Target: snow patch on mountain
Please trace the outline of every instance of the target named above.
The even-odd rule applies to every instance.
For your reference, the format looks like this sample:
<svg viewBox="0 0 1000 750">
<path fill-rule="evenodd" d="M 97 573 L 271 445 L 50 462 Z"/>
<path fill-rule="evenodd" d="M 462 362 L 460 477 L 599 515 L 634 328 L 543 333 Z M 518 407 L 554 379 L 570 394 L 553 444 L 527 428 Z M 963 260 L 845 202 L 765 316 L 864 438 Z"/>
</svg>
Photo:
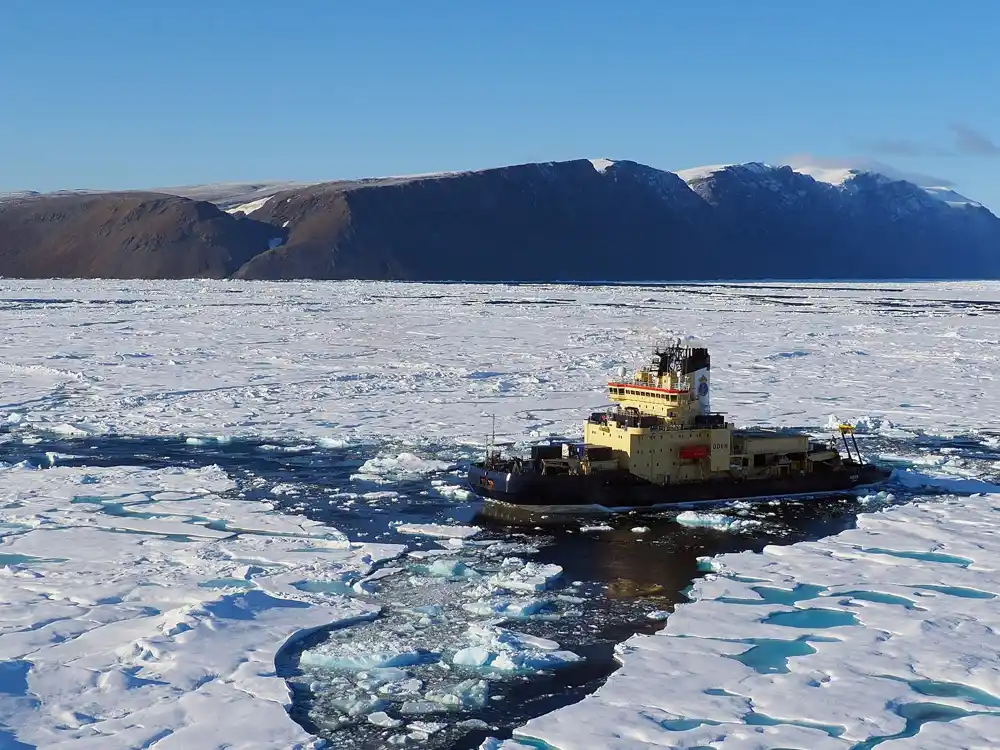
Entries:
<svg viewBox="0 0 1000 750">
<path fill-rule="evenodd" d="M 855 178 L 862 170 L 850 168 L 829 168 L 809 166 L 794 166 L 793 170 L 801 174 L 805 174 L 811 177 L 817 181 L 836 186 L 842 186 L 848 181 Z"/>
<path fill-rule="evenodd" d="M 932 196 L 949 204 L 955 206 L 960 206 L 964 205 L 976 207 L 984 207 L 981 203 L 975 201 L 960 194 L 948 187 L 920 185 L 922 188 Z"/>
<path fill-rule="evenodd" d="M 912 182 L 875 170 L 842 166 L 826 166 L 796 163 L 788 166 L 795 172 L 811 177 L 818 182 L 842 189 L 848 188 L 852 182 L 862 176 L 866 176 L 884 184 L 895 182 Z M 689 185 L 706 179 L 719 172 L 727 170 L 737 170 L 761 174 L 780 169 L 782 165 L 770 165 L 758 162 L 750 162 L 743 164 L 720 164 L 697 167 L 676 171 L 677 175 Z M 982 204 L 960 194 L 947 186 L 929 184 L 922 180 L 912 183 L 926 192 L 930 196 L 951 206 L 966 206 L 981 207 Z"/>
<path fill-rule="evenodd" d="M 916 185 L 932 197 L 953 206 L 959 206 L 968 205 L 977 207 L 983 205 L 958 193 L 949 187 L 938 185 L 927 184 L 922 181 L 902 180 L 892 175 L 888 175 L 877 171 L 853 168 L 828 168 L 804 165 L 792 167 L 797 172 L 811 176 L 818 181 L 837 186 L 842 186 L 862 175 L 874 176 L 884 183 L 905 181 Z"/>
<path fill-rule="evenodd" d="M 229 213 L 236 213 L 241 212 L 248 215 L 261 208 L 274 196 L 272 194 L 259 199 L 225 208 L 224 210 Z"/>
<path fill-rule="evenodd" d="M 268 181 L 264 182 L 236 182 L 154 188 L 151 192 L 158 192 L 213 203 L 221 209 L 231 213 L 241 209 L 248 213 L 256 208 L 250 209 L 246 207 L 255 202 L 271 198 L 278 192 L 302 188 L 314 183 L 311 182 L 286 181 Z"/>
<path fill-rule="evenodd" d="M 861 175 L 869 175 L 874 176 L 885 182 L 908 182 L 919 187 L 932 197 L 953 206 L 967 205 L 977 207 L 983 205 L 962 195 L 945 185 L 937 184 L 930 178 L 919 179 L 920 175 L 908 175 L 889 174 L 883 171 L 856 167 L 843 167 L 802 164 L 795 164 L 791 167 L 797 172 L 811 176 L 817 181 L 841 187 Z"/>
<path fill-rule="evenodd" d="M 596 171 L 603 174 L 607 169 L 615 164 L 615 161 L 604 158 L 589 159 Z"/>
<path fill-rule="evenodd" d="M 676 175 L 690 185 L 693 182 L 707 178 L 719 172 L 727 170 L 739 170 L 759 174 L 764 174 L 770 171 L 781 168 L 760 162 L 748 162 L 740 164 L 720 164 L 704 166 L 675 171 Z"/>
</svg>

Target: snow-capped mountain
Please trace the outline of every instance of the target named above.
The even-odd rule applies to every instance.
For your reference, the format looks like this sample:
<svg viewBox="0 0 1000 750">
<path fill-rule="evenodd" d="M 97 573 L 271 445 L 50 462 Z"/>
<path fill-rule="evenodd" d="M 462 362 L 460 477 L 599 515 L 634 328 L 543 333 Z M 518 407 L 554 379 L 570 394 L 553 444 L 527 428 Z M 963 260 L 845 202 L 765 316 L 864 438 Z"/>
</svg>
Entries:
<svg viewBox="0 0 1000 750">
<path fill-rule="evenodd" d="M 673 173 L 631 161 L 599 158 L 507 166 L 490 169 L 319 183 L 239 183 L 184 187 L 141 193 L 65 192 L 55 196 L 22 195 L 0 202 L 0 276 L 229 276 L 248 279 L 341 278 L 496 281 L 645 280 L 752 278 L 1000 277 L 1000 220 L 981 205 L 942 186 L 924 185 L 866 169 L 751 163 L 702 167 Z"/>
<path fill-rule="evenodd" d="M 716 209 L 716 219 L 723 232 L 730 232 L 730 242 L 739 242 L 759 253 L 769 252 L 792 258 L 799 252 L 840 258 L 845 276 L 883 277 L 888 276 L 972 276 L 1000 273 L 1000 220 L 976 202 L 874 171 L 754 163 L 695 168 L 678 173 L 692 189 Z"/>
<path fill-rule="evenodd" d="M 890 173 L 882 172 L 877 169 L 849 168 L 836 168 L 802 164 L 794 164 L 792 169 L 803 174 L 807 174 L 820 182 L 842 187 L 848 185 L 860 176 L 867 174 L 890 181 L 904 181 L 917 185 L 931 196 L 951 205 L 968 205 L 981 208 L 982 204 L 960 194 L 949 187 L 930 183 L 913 178 L 909 179 L 899 177 Z"/>
<path fill-rule="evenodd" d="M 753 173 L 761 176 L 762 181 L 786 166 L 797 173 L 811 177 L 816 181 L 846 191 L 851 191 L 861 180 L 869 183 L 877 182 L 885 185 L 895 182 L 904 182 L 915 185 L 932 197 L 953 206 L 962 206 L 983 207 L 980 203 L 960 194 L 950 187 L 913 179 L 909 179 L 876 169 L 869 169 L 857 167 L 835 167 L 809 164 L 794 163 L 789 165 L 769 165 L 757 162 L 740 164 L 704 166 L 680 170 L 677 173 L 684 181 L 693 186 L 701 183 L 716 173 L 726 170 L 736 170 Z"/>
</svg>

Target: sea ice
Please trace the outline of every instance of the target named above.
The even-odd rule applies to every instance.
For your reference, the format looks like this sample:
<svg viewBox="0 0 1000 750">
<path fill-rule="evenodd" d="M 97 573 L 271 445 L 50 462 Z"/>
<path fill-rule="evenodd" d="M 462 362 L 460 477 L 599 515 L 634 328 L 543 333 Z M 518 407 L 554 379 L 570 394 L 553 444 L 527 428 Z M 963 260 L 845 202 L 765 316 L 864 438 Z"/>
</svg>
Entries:
<svg viewBox="0 0 1000 750">
<path fill-rule="evenodd" d="M 373 563 L 398 554 L 399 547 L 372 545 L 345 547 L 323 535 L 335 533 L 274 516 L 271 523 L 259 504 L 228 497 L 235 484 L 221 469 L 51 468 L 40 470 L 20 466 L 0 468 L 0 522 L 31 515 L 36 521 L 10 528 L 2 537 L 4 556 L 13 561 L 1 569 L 5 623 L 0 629 L 0 653 L 8 665 L 22 665 L 22 674 L 6 688 L 15 691 L 16 710 L 4 710 L 0 739 L 47 747 L 63 743 L 111 750 L 174 743 L 179 747 L 308 748 L 317 742 L 288 716 L 289 687 L 275 672 L 278 650 L 316 629 L 375 616 L 376 610 L 360 601 L 298 589 L 292 584 L 305 578 L 325 580 L 366 573 Z M 169 504 L 185 514 L 133 518 L 111 514 Z M 200 524 L 213 517 L 247 532 L 213 531 Z M 0 705 L 15 706 L 0 695 Z"/>
<path fill-rule="evenodd" d="M 397 728 L 403 724 L 402 720 L 392 718 L 382 710 L 368 715 L 368 722 L 374 725 L 387 728 Z"/>
<path fill-rule="evenodd" d="M 734 518 L 718 513 L 683 511 L 676 516 L 675 520 L 679 523 L 689 526 L 698 526 L 733 532 L 745 532 L 759 527 L 762 523 L 757 519 Z"/>
<path fill-rule="evenodd" d="M 553 284 L 524 287 L 356 282 L 254 283 L 208 280 L 172 281 L 3 280 L 0 319 L 11 340 L 32 342 L 4 352 L 6 418 L 19 433 L 44 432 L 62 424 L 89 434 L 261 436 L 269 442 L 302 442 L 334 450 L 375 437 L 483 442 L 495 413 L 497 436 L 579 435 L 579 421 L 620 364 L 631 365 L 661 328 L 663 309 L 643 286 L 581 286 Z M 870 283 L 795 282 L 795 301 L 777 297 L 767 284 L 672 286 L 669 306 L 672 329 L 697 331 L 727 371 L 714 385 L 713 399 L 740 424 L 826 427 L 828 417 L 857 424 L 867 438 L 905 429 L 937 434 L 970 430 L 968 415 L 952 405 L 976 403 L 976 426 L 1000 423 L 1000 402 L 985 386 L 994 375 L 997 335 L 990 315 L 968 316 L 968 311 L 988 311 L 1000 288 L 996 282 L 893 283 L 891 292 Z M 420 445 L 404 445 L 364 467 L 376 477 L 450 469 L 427 463 Z M 521 325 L 533 312 L 522 303 L 557 298 L 562 304 L 545 306 L 545 327 Z M 809 351 L 792 366 L 766 357 L 792 350 Z M 38 310 L 19 300 L 73 300 Z M 944 399 L 928 396 L 925 373 L 930 371 Z M 856 405 L 857 383 L 865 383 L 865 404 Z M 137 300 L 143 305 L 100 304 L 103 300 Z M 463 336 L 454 337 L 455 315 L 460 315 Z M 392 331 L 392 347 L 378 346 L 387 331 Z M 246 325 L 248 309 L 258 324 Z M 921 326 L 908 324 L 919 313 Z"/>
<path fill-rule="evenodd" d="M 313 650 L 307 650 L 300 656 L 300 662 L 303 666 L 322 667 L 334 669 L 357 670 L 377 669 L 393 667 L 402 667 L 420 663 L 424 657 L 423 653 L 415 650 L 401 651 L 364 651 L 352 653 L 325 653 Z"/>
<path fill-rule="evenodd" d="M 444 723 L 434 722 L 415 721 L 409 723 L 407 728 L 414 731 L 422 732 L 426 734 L 433 734 L 448 726 Z"/>
<path fill-rule="evenodd" d="M 537 746 L 525 744 L 514 740 L 500 740 L 491 737 L 487 739 L 480 745 L 479 750 L 537 750 Z"/>
<path fill-rule="evenodd" d="M 451 559 L 438 558 L 434 559 L 427 569 L 431 575 L 445 577 L 460 577 L 474 575 L 474 571 L 471 571 L 461 560 Z"/>
<path fill-rule="evenodd" d="M 358 712 L 376 698 L 387 700 L 386 715 L 396 719 L 450 714 L 467 715 L 503 698 L 489 695 L 489 683 L 521 679 L 526 675 L 551 672 L 582 660 L 578 655 L 561 648 L 559 642 L 500 627 L 501 621 L 561 617 L 560 604 L 555 597 L 526 596 L 525 587 L 532 593 L 551 584 L 562 571 L 509 556 L 498 560 L 492 543 L 471 543 L 458 550 L 412 551 L 406 556 L 417 561 L 396 574 L 372 581 L 372 590 L 385 605 L 380 619 L 331 632 L 326 641 L 303 652 L 298 662 L 317 700 L 327 708 L 316 720 L 332 727 L 351 723 L 360 743 L 365 730 L 358 725 Z M 397 664 L 395 669 L 372 669 L 383 664 Z M 426 726 L 412 731 L 433 736 Z"/>
<path fill-rule="evenodd" d="M 395 477 L 415 474 L 420 475 L 433 473 L 446 470 L 452 466 L 447 462 L 423 458 L 411 452 L 406 452 L 393 456 L 385 456 L 369 459 L 359 468 L 359 475 L 379 477 L 384 476 Z"/>
<path fill-rule="evenodd" d="M 466 539 L 475 535 L 481 530 L 477 527 L 456 525 L 450 526 L 435 524 L 423 524 L 401 523 L 394 527 L 397 532 L 402 534 L 419 535 L 442 538 L 461 539 Z"/>
<path fill-rule="evenodd" d="M 529 721 L 516 735 L 540 740 L 563 749 L 598 747 L 614 750 L 644 746 L 801 747 L 848 750 L 872 738 L 902 734 L 912 707 L 941 703 L 949 720 L 1000 707 L 1000 616 L 994 603 L 1000 594 L 995 561 L 1000 555 L 993 517 L 1000 494 L 965 497 L 946 496 L 859 516 L 858 527 L 825 540 L 765 548 L 763 553 L 726 554 L 714 559 L 715 574 L 695 580 L 690 603 L 679 604 L 656 635 L 635 635 L 616 649 L 623 664 L 596 693 L 575 704 Z M 965 719 L 935 725 L 932 712 L 918 735 L 922 746 L 932 746 L 937 736 L 949 747 L 983 747 L 986 724 Z M 900 738 L 883 744 L 910 747 Z"/>
<path fill-rule="evenodd" d="M 554 581 L 562 575 L 562 568 L 554 564 L 541 564 L 533 562 L 526 562 L 519 558 L 503 558 L 499 571 L 488 579 L 487 585 L 500 589 L 517 590 L 532 592 L 540 592 L 551 586 Z"/>
<path fill-rule="evenodd" d="M 557 642 L 493 626 L 474 624 L 469 627 L 470 640 L 478 644 L 460 650 L 454 654 L 452 661 L 457 665 L 511 672 L 528 672 L 553 669 L 582 660 L 577 654 L 560 649 Z"/>
<path fill-rule="evenodd" d="M 1000 421 L 996 374 L 996 282 L 794 284 L 794 302 L 764 284 L 675 285 L 666 296 L 641 287 L 550 285 L 519 287 L 348 282 L 290 283 L 6 280 L 0 281 L 0 322 L 13 345 L 3 349 L 0 441 L 29 449 L 45 434 L 87 442 L 103 434 L 210 440 L 214 434 L 334 451 L 388 438 L 398 447 L 365 463 L 359 477 L 374 484 L 443 474 L 432 493 L 446 497 L 458 483 L 456 463 L 430 458 L 442 444 L 482 447 L 494 413 L 498 437 L 574 435 L 617 367 L 643 357 L 668 308 L 672 326 L 697 332 L 727 371 L 714 385 L 713 400 L 740 425 L 807 426 L 828 437 L 827 415 L 856 425 L 865 454 L 897 436 L 967 435 Z M 232 484 L 182 470 L 120 475 L 123 494 L 177 490 L 185 497 L 153 499 L 161 519 L 135 517 L 146 501 L 72 502 L 110 482 L 108 470 L 65 470 L 5 466 L 1 498 L 6 630 L 0 631 L 0 647 L 46 708 L 33 707 L 26 693 L 14 696 L 17 712 L 0 711 L 21 742 L 128 747 L 156 744 L 308 747 L 313 740 L 284 713 L 289 690 L 274 674 L 273 652 L 295 634 L 355 616 L 373 617 L 374 607 L 321 590 L 357 580 L 377 560 L 393 556 L 387 547 L 357 548 L 347 539 L 228 496 Z M 970 687 L 994 694 L 995 580 L 983 498 L 921 503 L 948 511 L 915 523 L 869 526 L 877 518 L 902 518 L 895 509 L 865 517 L 863 526 L 832 541 L 698 562 L 712 571 L 669 619 L 664 634 L 631 639 L 621 653 L 625 664 L 597 694 L 544 720 L 561 747 L 617 747 L 601 727 L 623 726 L 634 743 L 670 741 L 733 748 L 744 746 L 850 747 L 854 738 L 899 732 L 904 720 L 884 707 L 931 701 L 969 707 Z M 545 573 L 482 571 L 496 580 L 434 581 L 469 589 L 465 602 L 518 608 L 555 580 Z M 898 486 L 995 494 L 996 485 L 952 460 L 925 462 L 916 457 L 893 477 Z M 918 737 L 969 748 L 990 735 L 989 719 L 972 716 L 923 726 Z M 859 623 L 802 629 L 765 618 L 797 609 L 831 609 L 852 613 Z M 808 599 L 781 605 L 765 587 L 793 592 L 797 582 L 823 588 Z M 638 695 L 665 704 L 639 718 L 629 706 Z M 360 496 L 329 501 L 392 504 L 397 498 Z M 522 325 L 538 318 L 535 307 L 557 298 L 564 304 L 544 306 L 545 326 Z M 762 594 L 732 572 L 767 581 Z M 791 362 L 770 356 L 797 351 L 810 353 Z M 912 669 L 925 683 L 899 682 Z M 226 725 L 210 720 L 223 705 Z M 113 519 L 112 502 L 127 513 Z"/>
</svg>

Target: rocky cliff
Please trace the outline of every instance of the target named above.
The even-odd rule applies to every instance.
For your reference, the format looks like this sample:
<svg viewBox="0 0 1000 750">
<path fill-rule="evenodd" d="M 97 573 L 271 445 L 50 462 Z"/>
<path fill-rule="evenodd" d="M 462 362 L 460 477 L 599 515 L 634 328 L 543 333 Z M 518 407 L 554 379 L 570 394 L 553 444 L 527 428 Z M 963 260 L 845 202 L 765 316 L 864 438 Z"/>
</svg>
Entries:
<svg viewBox="0 0 1000 750">
<path fill-rule="evenodd" d="M 971 200 L 947 201 L 918 185 L 869 172 L 847 171 L 833 180 L 816 179 L 801 170 L 752 163 L 670 173 L 628 161 L 582 160 L 443 174 L 302 185 L 286 183 L 269 195 L 265 185 L 239 186 L 253 200 L 236 206 L 219 192 L 214 204 L 160 193 L 101 193 L 22 197 L 0 202 L 0 276 L 202 277 L 519 281 L 759 278 L 1000 277 L 1000 219 Z M 216 195 L 210 188 L 184 188 L 188 195 Z"/>
<path fill-rule="evenodd" d="M 229 277 L 255 256 L 283 240 L 284 232 L 266 223 L 227 214 L 213 204 L 164 194 L 127 192 L 18 197 L 0 202 L 0 276 L 30 278 L 160 278 Z"/>
</svg>

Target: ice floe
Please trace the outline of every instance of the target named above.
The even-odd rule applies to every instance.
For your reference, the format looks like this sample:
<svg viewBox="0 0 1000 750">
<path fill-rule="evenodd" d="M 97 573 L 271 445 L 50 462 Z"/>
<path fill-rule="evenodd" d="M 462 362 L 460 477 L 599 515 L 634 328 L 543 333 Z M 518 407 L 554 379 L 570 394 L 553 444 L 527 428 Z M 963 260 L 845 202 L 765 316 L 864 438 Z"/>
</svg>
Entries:
<svg viewBox="0 0 1000 750">
<path fill-rule="evenodd" d="M 369 459 L 363 463 L 354 477 L 369 479 L 373 481 L 383 481 L 396 479 L 410 475 L 424 475 L 442 471 L 450 468 L 451 464 L 445 461 L 423 458 L 411 452 L 405 452 L 394 456 L 382 456 Z"/>
<path fill-rule="evenodd" d="M 879 746 L 911 747 L 916 733 L 920 747 L 986 747 L 1000 715 L 1000 613 L 995 603 L 1000 595 L 1000 540 L 994 530 L 1000 494 L 964 497 L 944 496 L 859 516 L 858 527 L 825 540 L 715 557 L 712 572 L 692 586 L 690 603 L 679 605 L 658 634 L 634 636 L 617 648 L 624 665 L 596 693 L 575 704 L 528 722 L 516 735 L 541 740 L 563 750 L 673 746 L 735 748 L 803 747 L 847 750 L 869 740 L 884 739 Z"/>
<path fill-rule="evenodd" d="M 539 638 L 493 626 L 475 624 L 469 627 L 470 639 L 476 644 L 456 651 L 452 658 L 454 664 L 478 668 L 487 668 L 505 671 L 533 671 L 550 668 L 582 660 L 577 654 L 560 649 L 559 643 L 547 639 Z"/>
<path fill-rule="evenodd" d="M 362 601 L 295 587 L 301 580 L 328 581 L 364 575 L 373 563 L 399 554 L 397 546 L 349 545 L 337 531 L 262 512 L 259 504 L 231 498 L 232 480 L 220 469 L 59 468 L 14 467 L 0 468 L 0 517 L 7 526 L 0 539 L 0 587 L 4 616 L 0 631 L 0 655 L 7 675 L 0 696 L 0 745 L 48 747 L 63 743 L 82 748 L 134 748 L 139 746 L 293 748 L 313 747 L 317 741 L 289 717 L 290 692 L 274 665 L 279 650 L 316 629 L 373 617 L 378 610 Z"/>
<path fill-rule="evenodd" d="M 418 535 L 441 538 L 460 539 L 466 539 L 475 535 L 480 531 L 479 527 L 456 525 L 428 524 L 399 523 L 394 526 L 395 530 L 400 534 Z"/>
<path fill-rule="evenodd" d="M 761 521 L 756 519 L 736 518 L 720 513 L 709 512 L 683 511 L 674 518 L 678 523 L 688 526 L 697 526 L 732 532 L 742 532 L 751 531 L 760 527 Z"/>
</svg>

